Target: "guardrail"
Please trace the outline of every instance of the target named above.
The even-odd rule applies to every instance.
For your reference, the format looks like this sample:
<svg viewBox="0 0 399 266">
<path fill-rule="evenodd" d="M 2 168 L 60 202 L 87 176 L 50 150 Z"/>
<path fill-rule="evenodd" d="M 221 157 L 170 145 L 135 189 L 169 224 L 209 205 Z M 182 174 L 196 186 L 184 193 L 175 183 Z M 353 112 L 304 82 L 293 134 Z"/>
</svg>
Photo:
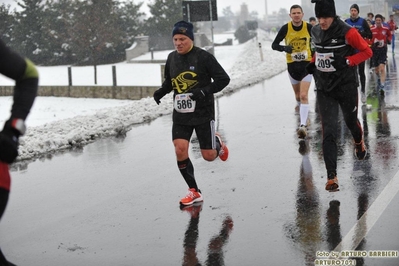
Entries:
<svg viewBox="0 0 399 266">
<path fill-rule="evenodd" d="M 115 99 L 119 99 L 140 100 L 140 99 L 153 96 L 153 93 L 160 87 L 146 86 L 39 86 L 38 92 L 38 96 L 68 97 L 77 98 L 96 98 Z M 12 96 L 14 91 L 14 86 L 0 86 L 0 96 Z"/>
</svg>

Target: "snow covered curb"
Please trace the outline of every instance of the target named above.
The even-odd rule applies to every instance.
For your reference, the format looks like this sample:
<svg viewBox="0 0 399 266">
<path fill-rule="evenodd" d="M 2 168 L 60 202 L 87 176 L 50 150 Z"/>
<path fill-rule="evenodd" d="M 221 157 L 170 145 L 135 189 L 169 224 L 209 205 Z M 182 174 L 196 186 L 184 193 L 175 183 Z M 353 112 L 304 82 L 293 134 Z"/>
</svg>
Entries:
<svg viewBox="0 0 399 266">
<path fill-rule="evenodd" d="M 172 95 L 170 94 L 162 98 L 160 106 L 156 105 L 152 98 L 144 98 L 127 105 L 119 107 L 106 108 L 98 112 L 94 115 L 82 116 L 57 121 L 40 126 L 28 128 L 27 135 L 21 138 L 19 151 L 20 153 L 18 160 L 26 160 L 36 158 L 51 153 L 85 145 L 99 138 L 113 136 L 124 136 L 129 129 L 134 125 L 150 121 L 160 116 L 172 113 Z M 266 44 L 263 50 L 263 55 L 264 61 L 260 62 L 260 53 L 259 49 L 254 41 L 250 41 L 242 45 L 242 49 L 234 64 L 228 72 L 231 78 L 230 84 L 221 92 L 216 95 L 217 98 L 224 94 L 232 92 L 272 77 L 286 69 L 286 64 L 283 53 L 272 51 L 270 47 L 270 41 L 265 34 L 258 35 L 258 41 Z"/>
<path fill-rule="evenodd" d="M 78 116 L 46 124 L 42 126 L 30 127 L 26 135 L 21 138 L 19 150 L 19 160 L 25 160 L 34 158 L 50 153 L 83 146 L 99 138 L 113 136 L 125 136 L 126 132 L 130 129 L 132 125 L 150 121 L 158 117 L 164 113 L 169 113 L 169 110 L 162 111 L 163 108 L 158 108 L 152 98 L 145 98 L 124 106 L 106 108 L 97 112 L 95 115 L 83 116 Z"/>
</svg>

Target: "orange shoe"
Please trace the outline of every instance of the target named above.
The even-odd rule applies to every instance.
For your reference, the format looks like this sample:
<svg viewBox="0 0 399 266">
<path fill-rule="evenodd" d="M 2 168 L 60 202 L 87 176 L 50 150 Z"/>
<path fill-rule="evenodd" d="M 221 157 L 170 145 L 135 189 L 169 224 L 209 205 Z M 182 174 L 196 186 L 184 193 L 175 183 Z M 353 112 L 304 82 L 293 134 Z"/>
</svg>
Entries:
<svg viewBox="0 0 399 266">
<path fill-rule="evenodd" d="M 180 200 L 180 203 L 183 205 L 190 205 L 196 202 L 200 202 L 203 201 L 203 198 L 200 192 L 195 190 L 194 188 L 190 188 L 186 196 Z"/>
<path fill-rule="evenodd" d="M 216 133 L 216 137 L 218 140 L 221 146 L 219 153 L 219 157 L 222 161 L 226 161 L 227 160 L 229 155 L 229 151 L 227 147 L 222 140 L 220 134 Z"/>
<path fill-rule="evenodd" d="M 329 178 L 328 177 L 327 182 L 325 188 L 327 191 L 334 192 L 339 190 L 338 187 L 339 187 L 338 182 L 337 176 L 333 176 L 335 177 L 331 179 Z"/>
</svg>

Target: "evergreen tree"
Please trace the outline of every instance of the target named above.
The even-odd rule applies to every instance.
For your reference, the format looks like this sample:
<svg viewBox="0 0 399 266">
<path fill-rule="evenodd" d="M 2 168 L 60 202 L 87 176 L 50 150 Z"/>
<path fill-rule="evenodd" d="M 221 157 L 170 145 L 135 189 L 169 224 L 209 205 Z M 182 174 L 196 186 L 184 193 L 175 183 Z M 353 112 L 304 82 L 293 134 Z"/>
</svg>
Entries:
<svg viewBox="0 0 399 266">
<path fill-rule="evenodd" d="M 21 7 L 20 11 L 10 12 L 10 6 L 0 5 L 0 18 L 3 22 L 0 27 L 0 32 L 2 39 L 20 53 L 30 58 L 38 65 L 81 64 L 100 64 L 117 62 L 125 59 L 125 50 L 134 42 L 134 37 L 142 33 L 142 26 L 141 19 L 144 14 L 138 11 L 143 3 L 136 5 L 130 0 L 123 2 L 115 0 L 18 0 L 17 4 Z"/>
<path fill-rule="evenodd" d="M 41 3 L 41 0 L 22 0 L 16 3 L 22 8 L 22 11 L 16 11 L 15 15 L 16 23 L 14 26 L 15 30 L 13 31 L 12 42 L 12 47 L 24 56 L 29 57 L 33 61 L 39 64 L 41 63 L 40 57 L 42 51 L 40 45 L 42 38 L 43 31 L 42 24 L 43 26 L 44 9 Z"/>
<path fill-rule="evenodd" d="M 75 60 L 74 55 L 71 49 L 72 45 L 71 46 L 72 39 L 70 35 L 71 30 L 71 25 L 73 24 L 74 12 L 76 1 L 66 0 L 50 0 L 46 2 L 46 10 L 43 22 L 44 37 L 43 42 L 44 50 L 42 59 L 46 65 L 52 65 L 73 64 L 74 60 Z"/>
<path fill-rule="evenodd" d="M 150 38 L 149 42 L 150 48 L 156 48 L 162 42 L 164 43 L 159 46 L 171 46 L 173 47 L 171 39 L 172 39 L 171 32 L 175 23 L 183 19 L 182 8 L 182 0 L 155 0 L 154 4 L 148 4 L 149 9 L 152 16 L 148 18 L 145 22 L 144 27 L 145 34 L 151 37 L 156 37 L 154 38 Z"/>
<path fill-rule="evenodd" d="M 118 43 L 121 39 L 122 32 L 117 26 L 117 10 L 118 2 L 113 0 L 90 0 L 82 2 L 78 1 L 79 5 L 75 12 L 74 23 L 71 29 L 72 48 L 75 54 L 79 64 L 88 65 L 104 64 L 117 59 L 115 56 L 117 54 L 116 49 Z"/>
<path fill-rule="evenodd" d="M 234 21 L 235 16 L 231 9 L 231 6 L 228 6 L 222 10 L 223 17 L 219 18 L 218 25 L 219 23 L 219 27 L 221 27 L 226 31 L 231 29 L 232 22 Z"/>
<path fill-rule="evenodd" d="M 99 64 L 112 63 L 124 60 L 126 55 L 125 50 L 134 42 L 134 37 L 140 34 L 140 29 L 141 25 L 140 18 L 145 14 L 139 11 L 142 3 L 136 5 L 131 1 L 121 2 L 110 0 L 95 0 L 84 2 L 75 0 L 73 11 L 63 12 L 62 16 L 68 29 L 69 40 L 62 44 L 63 53 L 69 57 L 74 57 L 74 63 L 81 64 Z M 69 0 L 63 0 L 68 4 Z M 64 7 L 60 10 L 66 10 Z"/>
<path fill-rule="evenodd" d="M 0 7 L 0 22 L 1 20 L 0 27 L 0 37 L 6 44 L 10 45 L 12 40 L 12 35 L 13 29 L 15 24 L 14 17 L 10 9 L 10 5 L 1 4 Z"/>
<path fill-rule="evenodd" d="M 120 43 L 123 47 L 124 50 L 129 47 L 133 44 L 135 36 L 137 36 L 143 33 L 142 28 L 143 26 L 142 19 L 145 15 L 145 13 L 139 11 L 142 5 L 142 2 L 136 5 L 134 4 L 132 0 L 127 0 L 123 3 L 121 3 L 118 9 L 118 27 L 122 33 Z"/>
</svg>

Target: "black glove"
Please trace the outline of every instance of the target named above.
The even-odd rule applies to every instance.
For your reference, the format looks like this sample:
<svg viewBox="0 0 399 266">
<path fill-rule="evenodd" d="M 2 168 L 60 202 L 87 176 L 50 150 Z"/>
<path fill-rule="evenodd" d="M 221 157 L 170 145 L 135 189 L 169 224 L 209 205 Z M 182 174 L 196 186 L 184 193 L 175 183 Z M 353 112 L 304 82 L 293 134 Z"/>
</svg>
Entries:
<svg viewBox="0 0 399 266">
<path fill-rule="evenodd" d="M 190 94 L 191 92 L 192 94 L 190 97 L 191 99 L 195 101 L 200 100 L 206 97 L 209 93 L 209 87 L 205 87 L 203 88 L 198 88 L 190 90 Z"/>
<path fill-rule="evenodd" d="M 305 66 L 307 67 L 305 67 L 308 74 L 313 74 L 316 68 L 315 63 L 316 62 L 310 62 L 310 63 Z"/>
<path fill-rule="evenodd" d="M 25 130 L 24 129 L 25 125 L 21 119 L 18 119 L 21 124 L 19 124 L 20 127 L 24 127 L 19 129 L 15 128 L 16 124 L 11 121 L 15 121 L 10 119 L 10 120 L 6 121 L 6 122 L 3 129 L 0 133 L 0 160 L 6 163 L 11 164 L 17 158 L 18 154 L 18 141 L 19 137 L 23 134 Z"/>
<path fill-rule="evenodd" d="M 381 44 L 378 40 L 377 42 L 373 43 L 372 47 L 375 48 L 381 46 Z"/>
<path fill-rule="evenodd" d="M 165 94 L 162 89 L 161 87 L 160 89 L 156 90 L 153 95 L 153 97 L 155 101 L 158 105 L 162 102 L 160 100 L 164 95 L 165 97 Z"/>
<path fill-rule="evenodd" d="M 331 58 L 333 61 L 331 63 L 333 67 L 337 70 L 340 70 L 348 66 L 346 62 L 346 58 L 345 58 L 341 56 L 337 55 L 338 56 L 332 57 Z"/>
<path fill-rule="evenodd" d="M 368 35 L 365 31 L 361 30 L 360 32 L 359 30 L 360 35 L 364 38 L 367 38 L 368 36 Z"/>
<path fill-rule="evenodd" d="M 387 44 L 390 45 L 391 43 L 391 41 L 387 40 Z"/>
<path fill-rule="evenodd" d="M 291 54 L 293 49 L 293 47 L 291 46 L 284 46 L 284 51 L 287 53 Z"/>
</svg>

